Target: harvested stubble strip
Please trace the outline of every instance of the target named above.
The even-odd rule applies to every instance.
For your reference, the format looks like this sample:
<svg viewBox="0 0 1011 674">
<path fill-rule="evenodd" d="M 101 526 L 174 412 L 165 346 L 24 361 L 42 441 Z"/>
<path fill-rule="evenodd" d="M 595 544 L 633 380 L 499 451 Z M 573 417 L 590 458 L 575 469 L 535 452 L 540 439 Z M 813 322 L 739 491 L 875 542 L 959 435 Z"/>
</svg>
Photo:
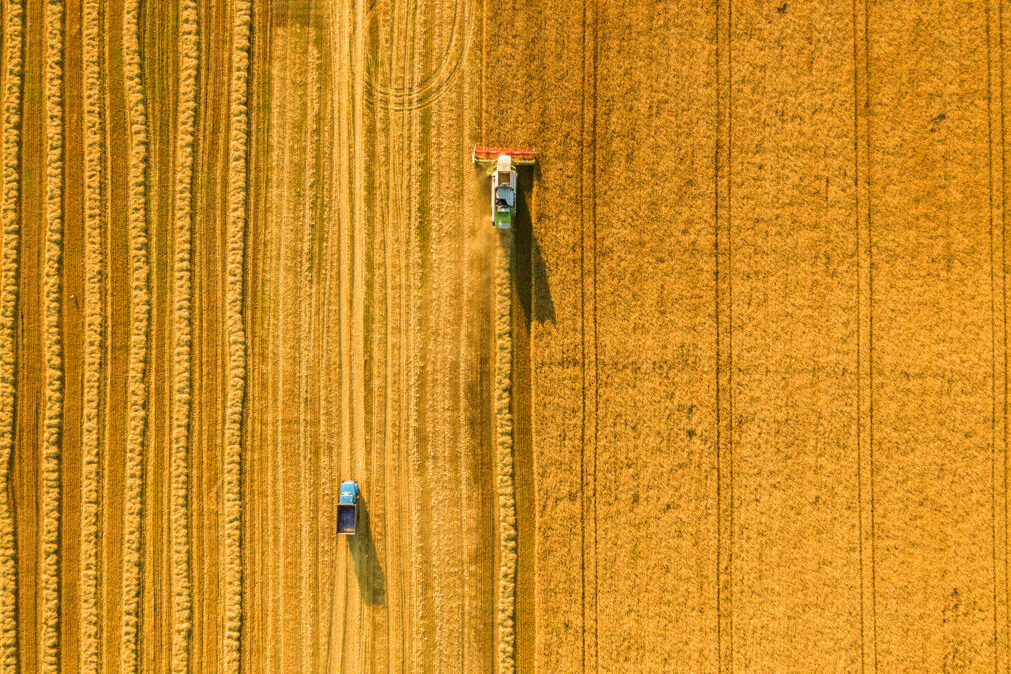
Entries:
<svg viewBox="0 0 1011 674">
<path fill-rule="evenodd" d="M 228 350 L 227 391 L 224 427 L 224 506 L 225 533 L 224 548 L 224 614 L 223 665 L 227 672 L 239 671 L 242 600 L 241 516 L 242 427 L 246 372 L 246 337 L 243 322 L 243 284 L 245 235 L 247 215 L 248 93 L 249 60 L 252 4 L 249 0 L 236 0 L 232 37 L 232 75 L 229 94 L 229 140 L 228 207 L 225 294 Z"/>
<path fill-rule="evenodd" d="M 510 268 L 513 243 L 511 230 L 500 233 L 500 245 L 496 247 L 495 282 L 495 305 L 496 311 L 495 334 L 496 355 L 495 376 L 496 452 L 497 465 L 496 482 L 498 506 L 500 559 L 498 585 L 498 673 L 515 672 L 515 601 L 517 558 L 517 532 L 514 477 L 512 396 L 512 368 L 513 350 L 511 324 L 511 287 Z"/>
<path fill-rule="evenodd" d="M 41 630 L 42 666 L 44 671 L 58 671 L 60 664 L 60 569 L 61 441 L 64 393 L 61 318 L 63 225 L 62 207 L 64 162 L 63 157 L 63 59 L 64 9 L 62 0 L 47 0 L 45 13 L 46 33 L 45 109 L 47 146 L 43 296 L 45 383 L 41 473 L 42 477 L 41 502 L 42 518 L 41 563 L 41 587 L 42 593 Z"/>
<path fill-rule="evenodd" d="M 130 301 L 131 309 L 130 346 L 127 387 L 129 414 L 124 481 L 122 634 L 120 655 L 122 672 L 138 672 L 138 633 L 140 612 L 142 560 L 143 462 L 147 435 L 148 399 L 147 374 L 150 319 L 150 286 L 149 235 L 147 217 L 147 196 L 148 132 L 143 87 L 139 38 L 141 0 L 130 0 L 125 4 L 123 30 L 124 76 L 130 134 L 128 205 L 128 214 L 131 282 Z"/>
<path fill-rule="evenodd" d="M 10 470 L 13 446 L 16 384 L 14 332 L 17 307 L 21 235 L 19 212 L 22 97 L 23 93 L 24 7 L 20 0 L 8 0 L 4 4 L 5 23 L 3 33 L 4 60 L 6 67 L 2 105 L 3 189 L 0 205 L 0 225 L 2 229 L 2 259 L 0 263 L 0 669 L 5 672 L 18 670 L 17 582 L 17 557 L 12 504 L 10 500 Z"/>
<path fill-rule="evenodd" d="M 171 608 L 172 637 L 171 646 L 171 667 L 173 672 L 189 671 L 190 639 L 192 631 L 192 588 L 190 572 L 190 535 L 188 523 L 189 493 L 189 439 L 192 392 L 191 344 L 192 336 L 192 179 L 197 108 L 199 56 L 199 10 L 196 0 L 180 0 L 179 73 L 179 111 L 175 161 L 174 224 L 174 247 L 172 297 L 173 307 L 172 403 L 170 464 Z"/>
<path fill-rule="evenodd" d="M 99 430 L 100 398 L 105 323 L 103 299 L 104 267 L 102 195 L 103 145 L 101 71 L 99 51 L 101 43 L 101 17 L 100 0 L 85 0 L 83 4 L 82 42 L 84 75 L 84 218 L 85 238 L 84 335 L 82 433 L 81 576 L 80 659 L 81 671 L 98 673 L 100 664 L 101 628 L 98 593 L 100 485 L 100 434 Z"/>
</svg>

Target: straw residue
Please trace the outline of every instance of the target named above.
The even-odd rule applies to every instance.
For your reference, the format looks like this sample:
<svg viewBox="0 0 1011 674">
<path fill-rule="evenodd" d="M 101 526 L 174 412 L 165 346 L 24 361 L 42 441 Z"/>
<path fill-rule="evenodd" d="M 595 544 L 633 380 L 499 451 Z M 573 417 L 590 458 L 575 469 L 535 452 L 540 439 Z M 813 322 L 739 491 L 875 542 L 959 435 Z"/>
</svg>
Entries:
<svg viewBox="0 0 1011 674">
<path fill-rule="evenodd" d="M 58 671 L 60 666 L 60 520 L 61 498 L 61 443 L 64 393 L 61 318 L 63 227 L 64 136 L 63 117 L 63 61 L 64 9 L 62 0 L 48 0 L 45 7 L 46 53 L 44 92 L 46 123 L 45 227 L 43 277 L 44 404 L 41 452 L 41 511 L 42 517 L 40 575 L 41 594 L 40 641 L 42 671 Z"/>
<path fill-rule="evenodd" d="M 149 355 L 150 301 L 150 286 L 149 235 L 147 217 L 147 195 L 148 133 L 142 77 L 139 24 L 141 0 L 130 0 L 125 4 L 123 30 L 123 64 L 129 127 L 129 164 L 128 213 L 130 264 L 130 290 L 131 319 L 127 390 L 129 414 L 124 479 L 123 564 L 122 630 L 120 660 L 122 672 L 138 671 L 138 633 L 140 614 L 142 563 L 143 462 L 148 430 L 147 372 Z"/>
<path fill-rule="evenodd" d="M 99 0 L 84 0 L 82 24 L 84 155 L 84 334 L 82 404 L 81 542 L 80 617 L 80 665 L 83 672 L 98 672 L 100 667 L 101 629 L 98 586 L 100 490 L 100 402 L 105 326 L 103 294 L 105 258 L 103 244 L 102 174 L 104 148 L 100 54 L 101 36 L 101 12 Z"/>
<path fill-rule="evenodd" d="M 232 72 L 229 95 L 229 150 L 228 205 L 225 297 L 228 352 L 226 407 L 224 425 L 224 510 L 225 531 L 224 552 L 224 616 L 223 665 L 227 672 L 239 671 L 242 607 L 241 517 L 242 429 L 246 373 L 246 339 L 243 310 L 244 249 L 247 214 L 248 94 L 249 60 L 252 4 L 249 0 L 237 0 L 232 35 Z"/>
<path fill-rule="evenodd" d="M 23 94 L 24 8 L 20 0 L 8 0 L 4 5 L 3 45 L 5 69 L 5 84 L 2 103 L 3 191 L 0 203 L 0 225 L 2 229 L 2 258 L 0 262 L 0 668 L 5 672 L 17 671 L 18 665 L 17 576 L 17 556 L 11 494 L 10 473 L 14 436 L 16 385 L 15 334 L 15 317 L 17 312 L 19 264 L 21 236 L 19 206 L 21 187 L 20 168 L 22 99 Z"/>
<path fill-rule="evenodd" d="M 199 51 L 199 12 L 196 0 L 180 0 L 179 71 L 179 117 L 175 152 L 174 239 L 172 290 L 172 385 L 170 470 L 171 601 L 171 666 L 173 672 L 188 672 L 192 626 L 192 585 L 190 565 L 189 498 L 189 440 L 192 393 L 191 347 L 192 339 L 192 182 L 198 87 Z"/>
<path fill-rule="evenodd" d="M 515 601 L 517 558 L 517 529 L 514 478 L 512 393 L 512 366 L 513 350 L 511 325 L 512 293 L 510 266 L 512 247 L 512 232 L 506 231 L 500 234 L 500 245 L 496 247 L 495 282 L 495 340 L 496 352 L 495 379 L 496 487 L 498 506 L 500 564 L 499 565 L 497 607 L 498 639 L 498 673 L 503 674 L 515 671 Z"/>
</svg>

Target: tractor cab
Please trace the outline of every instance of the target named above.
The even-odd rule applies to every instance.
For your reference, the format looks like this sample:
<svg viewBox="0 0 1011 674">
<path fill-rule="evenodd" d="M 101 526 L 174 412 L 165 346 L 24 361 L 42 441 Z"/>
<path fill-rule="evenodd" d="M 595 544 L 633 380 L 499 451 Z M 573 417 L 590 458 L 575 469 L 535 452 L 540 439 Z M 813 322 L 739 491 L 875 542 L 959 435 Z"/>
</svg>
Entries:
<svg viewBox="0 0 1011 674">
<path fill-rule="evenodd" d="M 337 533 L 345 535 L 354 535 L 356 532 L 358 517 L 358 508 L 359 490 L 356 481 L 345 481 L 341 483 L 339 493 L 339 499 L 337 507 Z"/>
</svg>

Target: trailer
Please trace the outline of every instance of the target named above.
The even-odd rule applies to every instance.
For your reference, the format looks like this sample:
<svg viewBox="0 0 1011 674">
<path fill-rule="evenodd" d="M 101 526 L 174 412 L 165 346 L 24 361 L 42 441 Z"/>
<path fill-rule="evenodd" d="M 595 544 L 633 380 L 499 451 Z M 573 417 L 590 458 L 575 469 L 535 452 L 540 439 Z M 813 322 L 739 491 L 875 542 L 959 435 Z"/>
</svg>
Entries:
<svg viewBox="0 0 1011 674">
<path fill-rule="evenodd" d="M 516 209 L 518 174 L 516 169 L 521 166 L 533 165 L 537 159 L 535 149 L 511 148 L 500 148 L 475 146 L 472 152 L 472 162 L 476 164 L 493 164 L 491 175 L 491 204 L 493 223 L 496 228 L 504 230 L 511 228 Z"/>
<path fill-rule="evenodd" d="M 356 481 L 343 481 L 340 486 L 337 510 L 337 533 L 344 535 L 355 535 L 358 519 L 358 509 L 359 489 Z"/>
</svg>

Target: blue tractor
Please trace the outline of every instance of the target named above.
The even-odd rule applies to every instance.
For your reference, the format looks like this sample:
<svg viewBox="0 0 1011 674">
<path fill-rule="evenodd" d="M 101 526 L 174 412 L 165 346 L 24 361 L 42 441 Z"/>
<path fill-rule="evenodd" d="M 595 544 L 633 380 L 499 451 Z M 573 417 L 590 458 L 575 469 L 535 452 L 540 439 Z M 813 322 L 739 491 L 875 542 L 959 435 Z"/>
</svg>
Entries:
<svg viewBox="0 0 1011 674">
<path fill-rule="evenodd" d="M 337 510 L 337 533 L 344 535 L 355 535 L 358 519 L 358 509 L 359 489 L 356 481 L 343 481 L 340 486 Z"/>
</svg>

